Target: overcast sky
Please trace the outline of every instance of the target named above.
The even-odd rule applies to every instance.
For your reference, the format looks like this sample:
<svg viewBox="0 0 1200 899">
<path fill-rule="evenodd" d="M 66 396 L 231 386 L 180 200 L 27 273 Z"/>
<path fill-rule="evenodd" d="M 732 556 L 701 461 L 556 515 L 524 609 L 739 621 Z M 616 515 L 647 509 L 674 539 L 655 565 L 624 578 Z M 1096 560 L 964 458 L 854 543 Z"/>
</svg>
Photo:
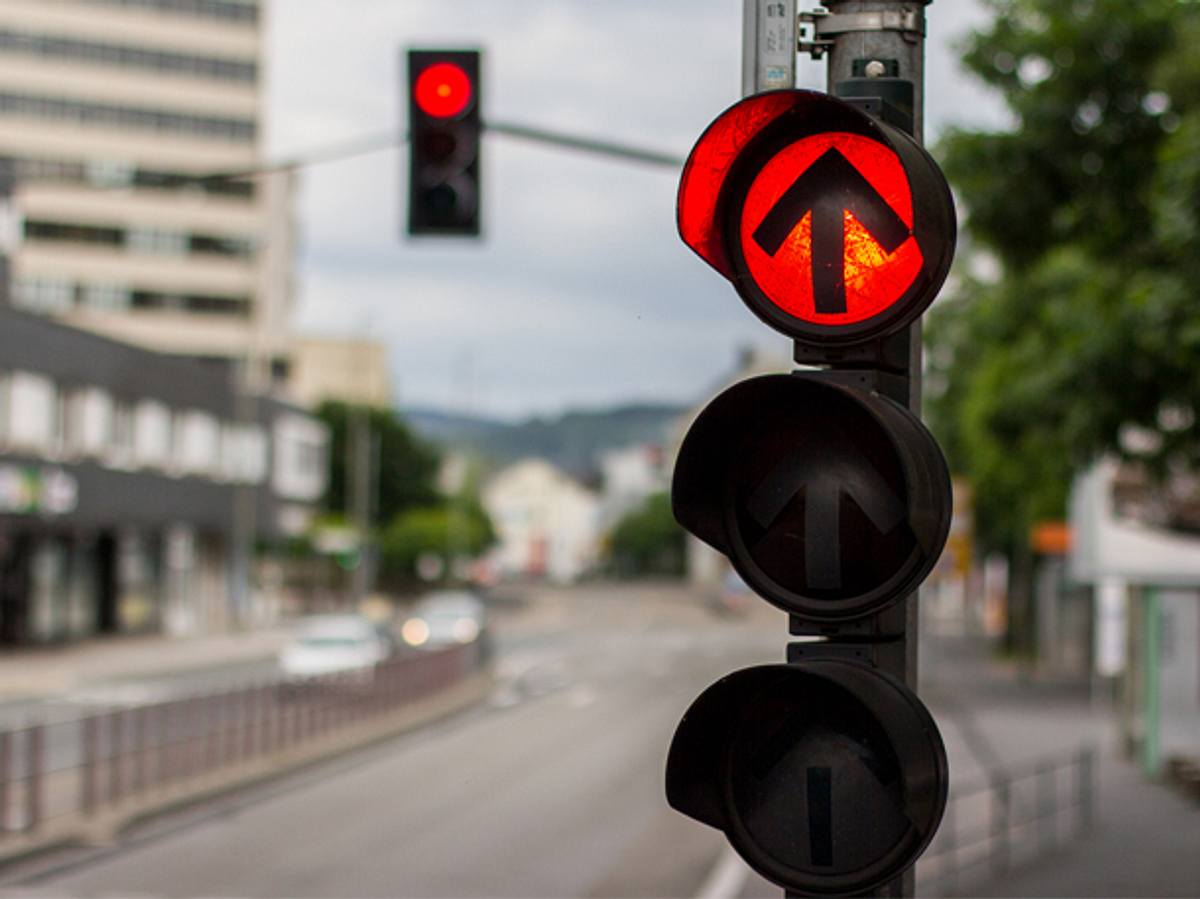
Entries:
<svg viewBox="0 0 1200 899">
<path fill-rule="evenodd" d="M 489 136 L 483 150 L 483 240 L 414 242 L 401 237 L 405 150 L 391 150 L 305 169 L 299 194 L 298 329 L 308 333 L 371 335 L 387 344 L 397 404 L 455 409 L 506 418 L 642 400 L 696 402 L 747 342 L 787 351 L 787 342 L 756 320 L 729 286 L 680 243 L 673 224 L 677 173 Z M 483 109 L 487 118 L 621 140 L 684 155 L 707 124 L 739 96 L 742 0 L 273 0 L 269 22 L 268 149 L 273 158 L 400 127 L 400 49 L 412 46 L 480 46 L 485 52 Z M 936 0 L 929 12 L 927 128 L 933 139 L 948 124 L 991 126 L 1003 121 L 999 104 L 958 71 L 954 43 L 985 18 L 977 0 Z M 823 68 L 807 64 L 800 86 L 823 87 Z"/>
</svg>

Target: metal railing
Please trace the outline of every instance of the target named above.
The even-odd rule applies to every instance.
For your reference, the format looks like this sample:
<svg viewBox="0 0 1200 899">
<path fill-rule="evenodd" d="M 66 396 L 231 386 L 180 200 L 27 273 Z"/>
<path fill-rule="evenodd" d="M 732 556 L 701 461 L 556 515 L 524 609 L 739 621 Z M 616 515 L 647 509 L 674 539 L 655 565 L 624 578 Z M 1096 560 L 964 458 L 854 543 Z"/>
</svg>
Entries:
<svg viewBox="0 0 1200 899">
<path fill-rule="evenodd" d="M 1001 878 L 1017 867 L 1048 854 L 1088 831 L 1095 821 L 1096 772 L 1095 748 L 1087 747 L 1067 755 L 1052 756 L 1007 769 L 995 770 L 982 779 L 951 786 L 946 812 L 935 839 L 916 866 L 919 894 L 951 896 L 975 884 Z"/>
<path fill-rule="evenodd" d="M 29 842 L 47 834 L 68 832 L 72 823 L 83 824 L 111 809 L 173 801 L 252 767 L 286 766 L 290 758 L 308 755 L 343 738 L 348 731 L 382 725 L 423 700 L 429 700 L 481 669 L 485 658 L 481 645 L 475 644 L 401 657 L 361 671 L 296 681 L 282 681 L 139 706 L 116 708 L 75 719 L 0 732 L 0 853 L 9 841 Z"/>
</svg>

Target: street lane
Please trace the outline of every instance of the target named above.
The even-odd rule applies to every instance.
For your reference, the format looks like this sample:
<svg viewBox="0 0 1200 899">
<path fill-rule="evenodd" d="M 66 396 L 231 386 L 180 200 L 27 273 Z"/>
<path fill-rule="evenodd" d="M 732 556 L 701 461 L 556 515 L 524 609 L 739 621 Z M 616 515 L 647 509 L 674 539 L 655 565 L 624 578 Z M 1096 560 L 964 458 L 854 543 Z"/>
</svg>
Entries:
<svg viewBox="0 0 1200 899">
<path fill-rule="evenodd" d="M 300 777 L 288 789 L 253 804 L 232 805 L 175 832 L 144 829 L 123 850 L 22 889 L 59 895 L 248 896 L 567 896 L 687 893 L 700 885 L 721 843 L 719 836 L 669 811 L 662 796 L 663 764 L 672 731 L 689 703 L 713 680 L 738 666 L 779 657 L 783 617 L 728 624 L 679 601 L 678 590 L 665 597 L 595 588 L 549 597 L 531 616 L 546 626 L 525 633 L 501 632 L 499 668 L 504 676 L 490 706 L 465 714 L 450 724 L 405 736 L 324 777 Z"/>
</svg>

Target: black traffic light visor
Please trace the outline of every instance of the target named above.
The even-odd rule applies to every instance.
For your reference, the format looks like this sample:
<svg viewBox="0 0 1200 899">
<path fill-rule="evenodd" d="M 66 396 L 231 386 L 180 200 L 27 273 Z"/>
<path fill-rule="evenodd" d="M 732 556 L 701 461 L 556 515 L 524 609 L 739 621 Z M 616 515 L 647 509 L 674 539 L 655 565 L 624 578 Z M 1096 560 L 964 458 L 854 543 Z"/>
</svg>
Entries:
<svg viewBox="0 0 1200 899">
<path fill-rule="evenodd" d="M 738 383 L 717 397 L 694 422 L 681 447 L 672 485 L 673 514 L 683 527 L 727 556 L 753 590 L 785 611 L 811 620 L 837 622 L 869 615 L 899 600 L 918 585 L 936 563 L 948 534 L 951 512 L 951 487 L 945 460 L 932 436 L 909 410 L 882 395 L 825 380 L 821 373 L 800 372 L 789 375 L 769 375 Z"/>
<path fill-rule="evenodd" d="M 867 891 L 896 877 L 915 861 L 934 835 L 943 812 L 949 787 L 945 750 L 933 720 L 913 692 L 894 679 L 858 662 L 822 660 L 798 664 L 762 666 L 736 672 L 710 687 L 688 710 L 673 739 L 667 765 L 667 800 L 675 809 L 725 832 L 734 848 L 760 874 L 789 889 L 816 894 L 852 894 Z"/>
<path fill-rule="evenodd" d="M 715 119 L 694 146 L 684 167 L 676 205 L 680 236 L 700 257 L 731 281 L 747 306 L 768 325 L 802 342 L 820 346 L 855 344 L 895 333 L 917 318 L 935 297 L 949 271 L 956 240 L 956 219 L 951 191 L 937 164 L 913 138 L 841 99 L 808 89 L 758 93 L 737 103 Z"/>
</svg>

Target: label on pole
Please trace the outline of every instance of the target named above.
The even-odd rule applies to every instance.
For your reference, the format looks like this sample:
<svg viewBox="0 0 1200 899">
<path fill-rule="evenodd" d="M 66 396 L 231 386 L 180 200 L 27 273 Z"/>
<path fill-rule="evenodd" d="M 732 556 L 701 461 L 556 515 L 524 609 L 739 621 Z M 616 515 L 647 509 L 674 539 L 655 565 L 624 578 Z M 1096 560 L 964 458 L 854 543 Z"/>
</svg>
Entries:
<svg viewBox="0 0 1200 899">
<path fill-rule="evenodd" d="M 743 57 L 743 94 L 747 96 L 765 91 L 795 87 L 797 48 L 797 0 L 744 0 Z"/>
</svg>

